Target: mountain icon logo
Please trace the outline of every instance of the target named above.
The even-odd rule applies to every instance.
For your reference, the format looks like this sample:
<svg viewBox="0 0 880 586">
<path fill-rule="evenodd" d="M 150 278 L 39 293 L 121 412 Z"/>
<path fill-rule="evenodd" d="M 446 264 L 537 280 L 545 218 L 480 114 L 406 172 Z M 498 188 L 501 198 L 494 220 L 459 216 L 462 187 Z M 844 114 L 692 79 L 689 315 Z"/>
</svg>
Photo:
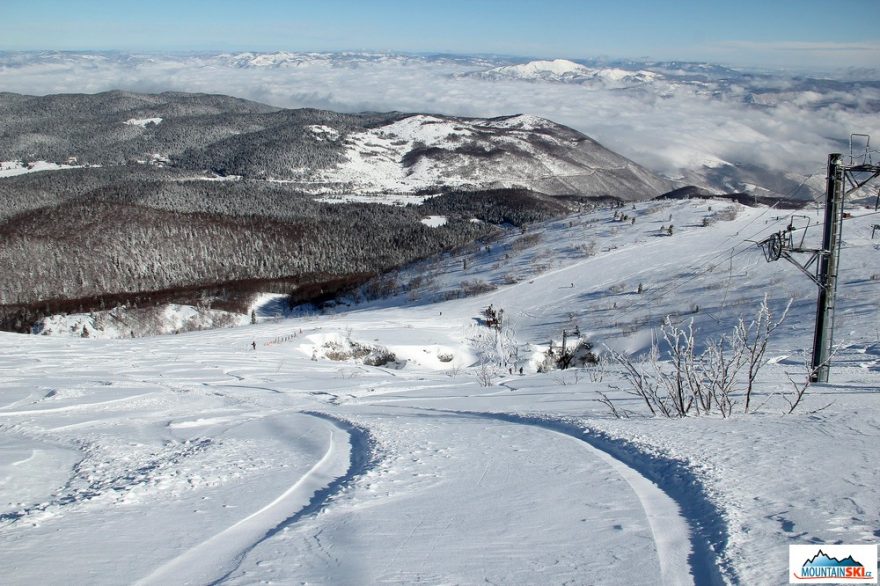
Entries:
<svg viewBox="0 0 880 586">
<path fill-rule="evenodd" d="M 852 554 L 841 560 L 826 554 L 820 549 L 816 555 L 804 562 L 803 567 L 862 567 L 864 565 L 854 560 Z"/>
</svg>

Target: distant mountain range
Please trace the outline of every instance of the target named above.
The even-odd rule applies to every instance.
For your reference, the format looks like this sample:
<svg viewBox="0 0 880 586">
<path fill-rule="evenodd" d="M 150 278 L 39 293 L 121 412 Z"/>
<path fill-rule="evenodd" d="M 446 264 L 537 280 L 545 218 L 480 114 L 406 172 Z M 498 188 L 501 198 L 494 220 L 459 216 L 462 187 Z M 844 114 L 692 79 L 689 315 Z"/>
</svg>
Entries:
<svg viewBox="0 0 880 586">
<path fill-rule="evenodd" d="M 488 119 L 419 114 L 347 114 L 311 109 L 281 109 L 225 96 L 167 93 L 151 95 L 115 91 L 92 95 L 74 94 L 39 97 L 0 93 L 0 161 L 48 161 L 58 163 L 74 161 L 81 165 L 162 165 L 190 171 L 288 183 L 304 194 L 404 194 L 435 193 L 449 188 L 477 190 L 519 188 L 551 195 L 610 196 L 631 200 L 651 198 L 676 187 L 672 182 L 607 149 L 585 135 L 551 121 L 527 115 Z"/>
<path fill-rule="evenodd" d="M 867 71 L 832 79 L 746 72 L 706 63 L 593 60 L 533 60 L 494 56 L 408 55 L 373 53 L 226 53 L 139 55 L 118 53 L 0 52 L 1 87 L 196 87 L 207 93 L 105 91 L 98 93 L 0 94 L 0 328 L 24 327 L 40 313 L 83 307 L 158 299 L 209 303 L 232 289 L 251 291 L 255 286 L 296 287 L 307 300 L 418 259 L 496 235 L 499 225 L 521 226 L 601 201 L 648 199 L 691 184 L 703 188 L 673 193 L 745 193 L 754 198 L 784 196 L 808 199 L 822 192 L 825 153 L 846 151 L 848 126 L 871 128 L 870 112 L 880 111 L 880 83 Z M 616 140 L 614 151 L 574 128 L 549 120 L 557 116 L 600 131 L 603 142 Z M 615 151 L 634 153 L 668 175 L 662 176 Z M 375 108 L 385 103 L 420 105 L 406 113 Z M 285 108 L 264 104 L 325 104 L 327 108 Z M 436 112 L 492 112 L 501 116 L 444 115 Z M 213 91 L 260 98 L 256 101 L 218 94 Z M 442 217 L 446 223 L 422 223 L 429 217 Z"/>
</svg>

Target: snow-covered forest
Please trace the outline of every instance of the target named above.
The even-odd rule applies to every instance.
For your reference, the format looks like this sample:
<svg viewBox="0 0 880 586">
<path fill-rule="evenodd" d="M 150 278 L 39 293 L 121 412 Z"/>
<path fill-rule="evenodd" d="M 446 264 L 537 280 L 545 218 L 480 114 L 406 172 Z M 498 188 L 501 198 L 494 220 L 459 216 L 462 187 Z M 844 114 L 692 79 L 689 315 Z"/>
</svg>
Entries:
<svg viewBox="0 0 880 586">
<path fill-rule="evenodd" d="M 280 189 L 268 190 L 265 198 L 284 207 L 277 216 L 268 205 L 247 215 L 173 211 L 126 201 L 118 186 L 109 199 L 73 200 L 60 205 L 21 214 L 1 225 L 0 263 L 4 277 L 4 304 L 27 304 L 46 300 L 95 297 L 105 294 L 143 292 L 248 279 L 380 272 L 492 233 L 491 226 L 460 219 L 435 229 L 421 224 L 419 211 L 395 206 L 318 203 Z M 211 207 L 215 207 L 225 194 L 229 199 L 250 197 L 248 206 L 258 204 L 257 189 L 248 185 L 213 188 L 220 195 Z M 158 189 L 154 192 L 160 199 L 164 194 Z M 201 196 L 197 189 L 189 197 Z"/>
</svg>

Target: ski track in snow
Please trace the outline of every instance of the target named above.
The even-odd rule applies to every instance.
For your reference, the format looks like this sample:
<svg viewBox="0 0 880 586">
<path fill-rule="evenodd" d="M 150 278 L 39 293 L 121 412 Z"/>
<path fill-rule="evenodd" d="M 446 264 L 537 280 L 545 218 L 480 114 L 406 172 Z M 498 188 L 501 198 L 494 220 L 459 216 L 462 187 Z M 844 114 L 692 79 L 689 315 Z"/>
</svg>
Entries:
<svg viewBox="0 0 880 586">
<path fill-rule="evenodd" d="M 301 413 L 325 420 L 347 434 L 349 446 L 348 468 L 345 472 L 314 492 L 308 504 L 270 529 L 258 540 L 253 543 L 238 555 L 234 562 L 234 567 L 212 584 L 220 584 L 233 576 L 244 558 L 257 546 L 308 516 L 318 513 L 330 498 L 351 484 L 373 466 L 377 459 L 374 449 L 374 442 L 369 431 L 345 419 L 340 418 L 321 412 L 307 411 Z"/>
<path fill-rule="evenodd" d="M 422 408 L 427 411 L 455 414 L 537 427 L 578 440 L 615 470 L 634 491 L 642 505 L 653 534 L 663 584 L 669 586 L 696 584 L 701 585 L 722 585 L 726 582 L 720 570 L 714 551 L 722 550 L 726 539 L 726 529 L 722 526 L 720 513 L 706 498 L 691 472 L 674 462 L 659 462 L 633 448 L 611 438 L 581 427 L 570 421 L 544 416 L 532 416 L 504 413 L 457 411 Z M 735 583 L 730 568 L 726 568 L 729 577 Z M 685 491 L 681 485 L 683 478 L 687 486 Z"/>
<path fill-rule="evenodd" d="M 87 411 L 95 407 L 105 407 L 118 404 L 125 403 L 137 398 L 140 398 L 144 395 L 135 395 L 117 399 L 88 403 L 78 403 L 61 407 L 15 411 L 0 411 L 0 417 L 8 417 L 28 415 L 37 415 L 58 413 L 72 411 Z"/>
<path fill-rule="evenodd" d="M 276 531 L 278 539 L 266 541 L 230 579 L 229 583 L 321 583 L 331 574 L 341 583 L 546 583 L 579 583 L 603 569 L 610 558 L 621 564 L 620 571 L 607 577 L 606 583 L 627 584 L 648 572 L 659 577 L 662 562 L 654 552 L 657 545 L 641 499 L 626 490 L 627 480 L 598 453 L 588 458 L 580 452 L 586 445 L 567 434 L 533 425 L 524 431 L 520 422 L 496 418 L 491 421 L 466 412 L 413 409 L 411 414 L 392 415 L 363 406 L 355 411 L 363 423 L 365 415 L 382 444 L 383 460 L 322 514 L 288 532 Z M 672 518 L 678 519 L 684 540 L 663 549 L 660 555 L 673 557 L 661 579 L 667 584 L 693 584 L 687 560 L 687 527 L 672 505 Z M 570 466 L 555 462 L 550 455 L 561 451 L 574 460 Z M 561 475 L 550 485 L 544 485 L 552 472 Z M 516 532 L 530 527 L 528 536 Z M 364 568 L 364 559 L 376 560 Z M 510 490 L 510 498 L 499 496 Z"/>
<path fill-rule="evenodd" d="M 232 574 L 246 555 L 261 542 L 303 517 L 320 509 L 325 500 L 356 475 L 362 473 L 370 461 L 368 433 L 342 420 L 320 412 L 303 412 L 303 414 L 325 421 L 329 435 L 326 452 L 309 470 L 273 501 L 219 533 L 193 547 L 155 570 L 149 575 L 135 583 L 142 585 L 175 583 L 180 584 L 219 584 Z"/>
</svg>

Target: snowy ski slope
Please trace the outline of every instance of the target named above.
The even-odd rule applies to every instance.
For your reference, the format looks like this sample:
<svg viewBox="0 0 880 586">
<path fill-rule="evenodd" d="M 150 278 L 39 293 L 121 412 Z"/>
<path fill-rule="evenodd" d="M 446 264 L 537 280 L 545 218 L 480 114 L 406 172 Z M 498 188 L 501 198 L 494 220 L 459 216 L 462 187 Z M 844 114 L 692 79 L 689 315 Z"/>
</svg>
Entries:
<svg viewBox="0 0 880 586">
<path fill-rule="evenodd" d="M 786 416 L 784 396 L 803 373 L 801 351 L 810 346 L 816 286 L 784 260 L 769 265 L 753 242 L 789 224 L 787 212 L 698 199 L 685 202 L 651 202 L 575 215 L 408 268 L 395 276 L 404 289 L 394 298 L 277 319 L 268 307 L 255 325 L 150 338 L 104 339 L 0 334 L 0 559 L 7 584 L 499 583 L 512 584 L 761 584 L 786 582 L 789 543 L 876 543 L 880 538 L 880 474 L 875 460 L 880 434 L 880 322 L 877 316 L 880 250 L 870 231 L 880 215 L 859 209 L 845 223 L 836 340 L 840 345 L 828 385 L 815 385 L 798 411 Z M 646 417 L 614 367 L 536 373 L 543 351 L 574 326 L 596 346 L 643 353 L 664 316 L 694 321 L 701 339 L 728 331 L 740 316 L 751 317 L 765 294 L 777 313 L 793 298 L 790 314 L 771 344 L 758 384 L 758 413 L 670 420 Z M 488 304 L 504 309 L 509 325 L 498 339 L 478 319 Z M 598 390 L 639 415 L 615 420 L 600 402 Z M 479 296 L 455 298 L 462 281 L 496 288 Z M 374 356 L 391 351 L 397 361 L 373 367 L 347 353 Z"/>
</svg>

